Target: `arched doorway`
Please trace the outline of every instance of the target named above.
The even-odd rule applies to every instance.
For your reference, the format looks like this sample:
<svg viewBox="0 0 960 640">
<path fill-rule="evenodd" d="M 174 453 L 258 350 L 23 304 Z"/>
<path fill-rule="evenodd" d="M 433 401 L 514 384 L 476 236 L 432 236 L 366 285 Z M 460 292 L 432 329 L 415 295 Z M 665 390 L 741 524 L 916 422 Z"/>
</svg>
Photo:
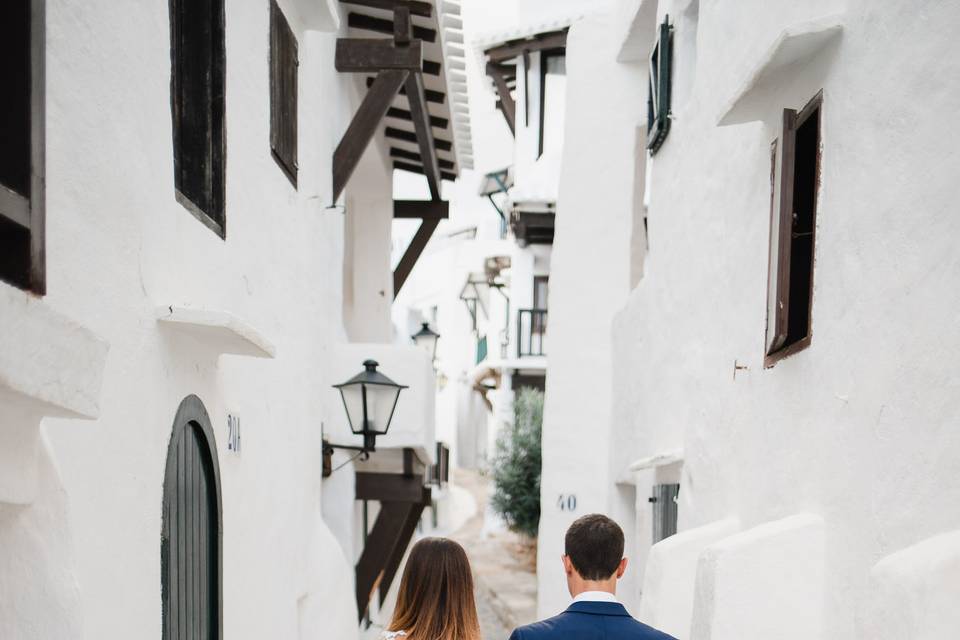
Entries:
<svg viewBox="0 0 960 640">
<path fill-rule="evenodd" d="M 219 473 L 214 436 L 208 415 L 200 399 L 192 395 L 182 401 L 176 415 L 168 449 L 164 484 L 161 550 L 163 640 L 219 640 L 222 636 L 221 612 L 222 608 L 222 529 Z"/>
</svg>

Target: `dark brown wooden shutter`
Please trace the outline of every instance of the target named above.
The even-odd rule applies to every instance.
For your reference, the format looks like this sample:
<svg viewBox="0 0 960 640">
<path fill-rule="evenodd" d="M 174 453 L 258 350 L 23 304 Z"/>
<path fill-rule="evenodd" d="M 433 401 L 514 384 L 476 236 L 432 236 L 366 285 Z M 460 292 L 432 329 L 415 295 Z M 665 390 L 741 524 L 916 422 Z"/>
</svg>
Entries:
<svg viewBox="0 0 960 640">
<path fill-rule="evenodd" d="M 3 79 L 5 91 L 0 99 L 0 280 L 41 295 L 45 293 L 44 187 L 45 59 L 45 0 L 8 0 L 0 5 L 0 75 Z"/>
<path fill-rule="evenodd" d="M 797 111 L 786 108 L 783 112 L 782 134 L 779 144 L 779 154 L 772 155 L 774 163 L 779 155 L 779 166 L 773 166 L 773 193 L 771 199 L 770 263 L 768 295 L 767 355 L 781 348 L 787 340 L 789 326 L 790 274 L 793 216 L 796 133 Z"/>
<path fill-rule="evenodd" d="M 298 158 L 297 140 L 298 132 L 298 45 L 290 25 L 274 0 L 271 4 L 270 32 L 271 36 L 270 58 L 271 124 L 270 133 L 272 154 L 294 186 L 297 186 Z"/>
<path fill-rule="evenodd" d="M 220 234 L 224 236 L 225 136 L 224 122 L 225 100 L 225 53 L 223 0 L 170 0 L 172 63 L 171 95 L 173 123 L 175 179 L 176 188 L 196 209 L 191 211 Z"/>
</svg>

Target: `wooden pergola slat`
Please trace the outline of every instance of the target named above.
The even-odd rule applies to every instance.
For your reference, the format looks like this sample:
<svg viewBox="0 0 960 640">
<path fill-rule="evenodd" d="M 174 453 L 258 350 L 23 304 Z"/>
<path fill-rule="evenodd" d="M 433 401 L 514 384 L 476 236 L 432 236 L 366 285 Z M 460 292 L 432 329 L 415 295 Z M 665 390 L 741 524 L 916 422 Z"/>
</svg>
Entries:
<svg viewBox="0 0 960 640">
<path fill-rule="evenodd" d="M 419 0 L 339 0 L 344 4 L 348 4 L 392 11 L 401 7 L 406 7 L 412 15 L 424 17 L 432 17 L 433 6 L 430 3 Z"/>
</svg>

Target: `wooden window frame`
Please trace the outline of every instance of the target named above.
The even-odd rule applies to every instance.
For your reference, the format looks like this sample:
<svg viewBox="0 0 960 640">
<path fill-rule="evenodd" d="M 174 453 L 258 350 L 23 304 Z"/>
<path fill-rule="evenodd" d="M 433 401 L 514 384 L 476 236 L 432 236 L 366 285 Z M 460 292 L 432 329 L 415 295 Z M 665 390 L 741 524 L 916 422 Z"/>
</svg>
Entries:
<svg viewBox="0 0 960 640">
<path fill-rule="evenodd" d="M 271 155 L 296 190 L 298 182 L 298 105 L 299 45 L 295 35 L 286 17 L 275 0 L 270 0 L 270 135 Z M 292 76 L 292 88 L 284 83 L 285 63 L 290 63 L 281 52 L 285 44 L 292 46 L 292 51 L 294 70 Z M 283 141 L 287 135 L 291 149 L 287 149 Z"/>
<path fill-rule="evenodd" d="M 536 310 L 547 310 L 549 303 L 549 275 L 538 275 L 533 277 L 533 301 L 532 308 Z M 538 284 L 542 282 L 546 283 L 547 289 L 547 296 L 548 296 L 546 305 L 542 306 L 538 306 L 538 295 L 537 297 L 538 285 Z"/>
<path fill-rule="evenodd" d="M 663 144 L 670 130 L 671 119 L 672 62 L 673 28 L 669 22 L 668 14 L 659 28 L 658 38 L 648 62 L 648 87 L 647 148 L 651 155 L 655 155 Z"/>
<path fill-rule="evenodd" d="M 538 152 L 537 158 L 542 157 L 544 150 L 545 128 L 546 98 L 546 81 L 548 73 L 548 63 L 551 58 L 566 57 L 566 48 L 556 48 L 541 51 L 539 57 L 539 68 L 540 72 L 539 91 Z"/>
<path fill-rule="evenodd" d="M 206 211 L 182 190 L 181 157 L 187 153 L 181 143 L 181 82 L 179 67 L 181 63 L 179 47 L 180 25 L 180 8 L 184 3 L 196 0 L 169 0 L 171 49 L 171 107 L 173 138 L 175 198 L 192 215 L 222 238 L 226 239 L 226 65 L 225 38 L 225 0 L 211 0 L 215 12 L 211 26 L 213 42 L 213 58 L 210 71 L 211 97 L 207 115 L 210 120 L 211 139 L 210 144 L 211 183 L 206 186 L 210 189 L 211 211 Z"/>
<path fill-rule="evenodd" d="M 45 243 L 45 146 L 45 77 L 45 12 L 46 0 L 30 0 L 30 43 L 29 47 L 30 65 L 30 146 L 29 197 L 24 196 L 0 184 L 0 215 L 19 227 L 24 228 L 29 232 L 29 260 L 26 287 L 21 287 L 39 296 L 46 294 Z M 22 286 L 11 282 L 11 286 Z"/>
<path fill-rule="evenodd" d="M 781 360 L 807 348 L 812 343 L 813 309 L 813 296 L 815 277 L 816 231 L 820 186 L 821 166 L 823 93 L 821 89 L 800 111 L 784 109 L 782 119 L 782 132 L 779 141 L 775 140 L 771 146 L 771 199 L 767 317 L 764 366 L 769 369 Z M 789 325 L 791 264 L 796 142 L 797 130 L 815 115 L 818 119 L 818 132 L 813 199 L 810 269 L 809 298 L 806 336 L 787 345 Z"/>
</svg>

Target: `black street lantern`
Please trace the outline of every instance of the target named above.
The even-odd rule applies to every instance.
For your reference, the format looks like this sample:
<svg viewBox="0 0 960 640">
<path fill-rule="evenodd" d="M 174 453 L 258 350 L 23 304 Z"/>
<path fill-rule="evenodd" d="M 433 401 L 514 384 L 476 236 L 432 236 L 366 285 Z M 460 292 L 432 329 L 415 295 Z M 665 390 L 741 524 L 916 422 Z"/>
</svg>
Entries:
<svg viewBox="0 0 960 640">
<path fill-rule="evenodd" d="M 374 451 L 376 436 L 387 434 L 399 396 L 400 391 L 408 386 L 398 384 L 377 371 L 378 362 L 367 359 L 363 364 L 366 369 L 346 382 L 333 386 L 340 391 L 351 429 L 354 434 L 364 436 L 363 448 L 333 446 L 337 448 L 348 448 L 368 453 Z"/>
<path fill-rule="evenodd" d="M 423 322 L 422 327 L 418 332 L 411 337 L 415 344 L 422 349 L 428 356 L 431 362 L 435 362 L 437 345 L 440 335 L 432 330 L 427 322 Z"/>
</svg>

